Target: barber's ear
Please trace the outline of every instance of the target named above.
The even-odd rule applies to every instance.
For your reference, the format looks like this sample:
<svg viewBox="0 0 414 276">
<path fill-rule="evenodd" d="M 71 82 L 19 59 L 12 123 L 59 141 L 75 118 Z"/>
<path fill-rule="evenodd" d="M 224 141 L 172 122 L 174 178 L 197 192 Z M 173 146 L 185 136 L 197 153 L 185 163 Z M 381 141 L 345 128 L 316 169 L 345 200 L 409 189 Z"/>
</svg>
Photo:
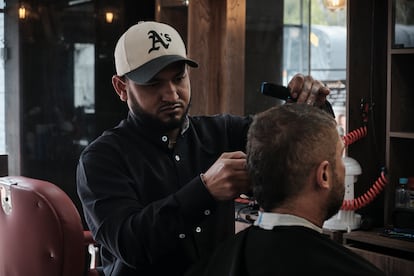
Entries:
<svg viewBox="0 0 414 276">
<path fill-rule="evenodd" d="M 318 185 L 322 188 L 328 188 L 330 187 L 330 183 L 329 178 L 331 177 L 329 171 L 330 162 L 326 160 L 320 163 L 317 169 L 316 176 Z"/>
<path fill-rule="evenodd" d="M 122 101 L 126 102 L 128 98 L 127 95 L 127 83 L 120 77 L 116 75 L 115 74 L 112 78 L 112 83 L 115 90 L 121 100 Z"/>
</svg>

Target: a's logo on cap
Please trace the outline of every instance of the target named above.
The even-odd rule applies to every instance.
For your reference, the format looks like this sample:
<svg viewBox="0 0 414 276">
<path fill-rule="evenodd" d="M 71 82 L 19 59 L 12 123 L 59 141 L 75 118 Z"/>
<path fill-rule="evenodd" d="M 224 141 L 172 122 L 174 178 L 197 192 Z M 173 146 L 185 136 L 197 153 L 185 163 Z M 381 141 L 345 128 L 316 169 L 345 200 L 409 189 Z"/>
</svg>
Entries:
<svg viewBox="0 0 414 276">
<path fill-rule="evenodd" d="M 159 50 L 161 46 L 165 48 L 166 49 L 168 49 L 169 45 L 169 42 L 171 42 L 171 38 L 169 34 L 167 34 L 157 33 L 156 31 L 152 30 L 148 32 L 149 37 L 147 38 L 152 39 L 152 48 L 149 49 L 148 53 L 149 53 L 155 50 Z"/>
</svg>

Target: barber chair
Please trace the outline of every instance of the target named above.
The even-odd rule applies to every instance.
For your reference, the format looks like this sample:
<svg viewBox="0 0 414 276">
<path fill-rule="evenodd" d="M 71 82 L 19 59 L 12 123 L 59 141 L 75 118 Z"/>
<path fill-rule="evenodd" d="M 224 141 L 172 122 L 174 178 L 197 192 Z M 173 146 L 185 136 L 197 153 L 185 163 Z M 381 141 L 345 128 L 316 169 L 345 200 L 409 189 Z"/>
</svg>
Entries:
<svg viewBox="0 0 414 276">
<path fill-rule="evenodd" d="M 79 213 L 71 200 L 64 191 L 52 183 L 40 180 L 19 176 L 10 176 L 8 177 L 0 177 L 0 195 L 1 199 L 0 214 L 0 275 L 9 276 L 94 276 L 102 275 L 94 265 L 90 263 L 91 258 L 95 262 L 94 256 L 90 257 L 89 252 L 96 252 L 87 249 L 91 244 L 93 249 L 94 241 L 89 231 L 84 231 Z"/>
</svg>

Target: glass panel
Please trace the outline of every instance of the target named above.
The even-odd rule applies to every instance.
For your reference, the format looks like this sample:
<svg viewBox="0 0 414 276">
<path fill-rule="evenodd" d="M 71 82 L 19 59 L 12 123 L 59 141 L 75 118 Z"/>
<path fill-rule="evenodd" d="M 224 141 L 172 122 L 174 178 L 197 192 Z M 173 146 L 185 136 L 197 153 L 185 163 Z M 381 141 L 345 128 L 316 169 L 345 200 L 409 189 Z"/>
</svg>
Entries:
<svg viewBox="0 0 414 276">
<path fill-rule="evenodd" d="M 309 14 L 309 1 L 297 0 L 285 0 L 284 11 L 283 46 L 283 83 L 285 86 L 296 73 L 309 74 L 309 44 L 308 40 L 309 34 L 309 25 L 310 21 Z"/>
<path fill-rule="evenodd" d="M 95 113 L 95 100 L 94 71 L 95 57 L 94 48 L 94 44 L 76 43 L 74 45 L 74 107 L 83 109 L 84 113 L 90 114 Z"/>
<path fill-rule="evenodd" d="M 268 98 L 258 97 L 256 93 L 260 82 L 272 82 L 286 86 L 293 76 L 297 73 L 309 75 L 321 81 L 331 89 L 331 93 L 328 99 L 332 104 L 342 132 L 346 132 L 346 40 L 347 36 L 346 23 L 346 6 L 341 6 L 334 9 L 329 9 L 324 6 L 325 1 L 317 0 L 287 0 L 283 1 L 263 0 L 246 1 L 246 31 L 245 62 L 246 66 L 245 77 L 246 85 L 245 110 L 247 114 L 252 114 L 279 103 Z"/>
<path fill-rule="evenodd" d="M 394 0 L 394 41 L 393 48 L 410 48 L 414 47 L 414 1 L 404 0 Z"/>
<path fill-rule="evenodd" d="M 314 78 L 323 82 L 331 89 L 331 93 L 328 99 L 333 106 L 335 113 L 341 132 L 346 132 L 346 39 L 347 35 L 346 30 L 346 9 L 344 8 L 332 11 L 325 7 L 322 1 L 310 0 L 285 0 L 284 13 L 284 34 L 283 38 L 284 42 L 283 57 L 283 83 L 285 86 L 296 73 L 309 74 Z"/>
</svg>

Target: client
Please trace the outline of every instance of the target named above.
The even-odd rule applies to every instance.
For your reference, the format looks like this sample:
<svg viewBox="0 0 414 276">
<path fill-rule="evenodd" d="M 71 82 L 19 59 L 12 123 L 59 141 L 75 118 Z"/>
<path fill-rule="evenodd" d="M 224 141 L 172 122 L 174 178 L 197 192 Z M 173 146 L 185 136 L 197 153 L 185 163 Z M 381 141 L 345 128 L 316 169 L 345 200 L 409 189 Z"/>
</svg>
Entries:
<svg viewBox="0 0 414 276">
<path fill-rule="evenodd" d="M 274 107 L 256 115 L 248 133 L 247 153 L 247 169 L 252 182 L 254 195 L 261 209 L 254 225 L 242 231 L 222 244 L 211 257 L 200 262 L 189 271 L 187 275 L 241 276 L 278 275 L 366 275 L 385 275 L 378 268 L 349 249 L 325 236 L 322 232 L 322 223 L 336 213 L 341 206 L 344 196 L 345 167 L 342 158 L 344 144 L 337 131 L 335 119 L 325 112 L 305 104 L 287 104 Z"/>
</svg>

